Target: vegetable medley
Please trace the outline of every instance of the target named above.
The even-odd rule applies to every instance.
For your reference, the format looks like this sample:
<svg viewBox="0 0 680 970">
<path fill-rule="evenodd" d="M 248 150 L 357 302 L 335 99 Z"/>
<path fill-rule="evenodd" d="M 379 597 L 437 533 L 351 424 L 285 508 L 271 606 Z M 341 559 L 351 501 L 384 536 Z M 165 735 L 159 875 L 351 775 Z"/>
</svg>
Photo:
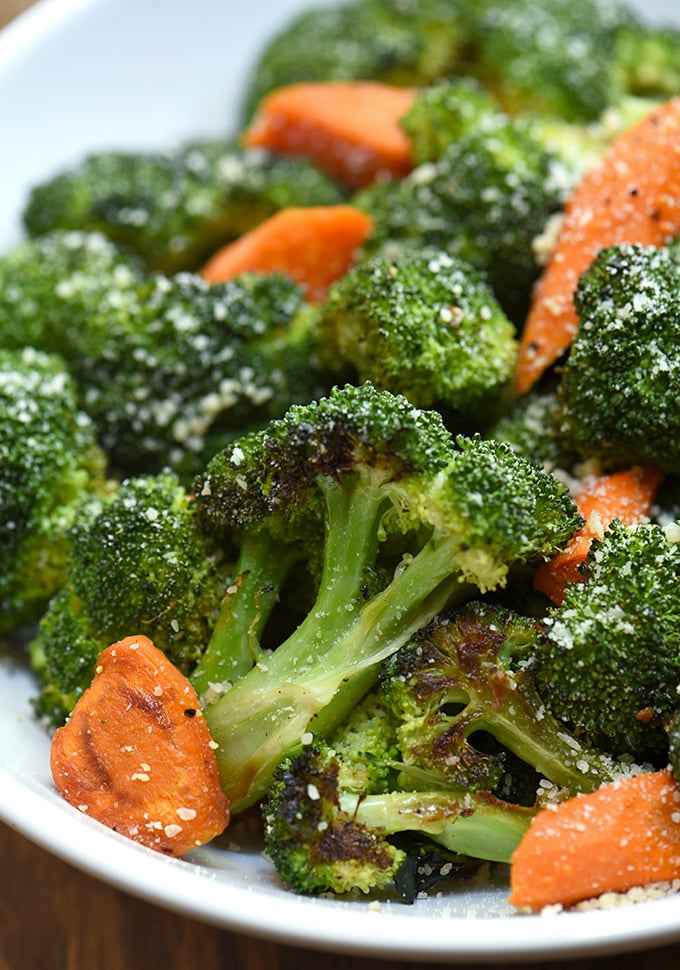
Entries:
<svg viewBox="0 0 680 970">
<path fill-rule="evenodd" d="M 408 901 L 495 864 L 509 865 L 509 900 L 519 911 L 567 906 L 680 877 L 680 29 L 649 27 L 621 4 L 591 0 L 355 0 L 299 15 L 266 45 L 245 84 L 239 130 L 162 153 L 99 152 L 33 189 L 24 206 L 25 240 L 0 258 L 0 634 L 27 655 L 36 679 L 35 714 L 51 733 L 54 784 L 75 808 L 157 851 L 178 857 L 221 835 L 242 812 L 261 819 L 263 845 L 283 885 L 302 894 L 378 893 Z"/>
</svg>

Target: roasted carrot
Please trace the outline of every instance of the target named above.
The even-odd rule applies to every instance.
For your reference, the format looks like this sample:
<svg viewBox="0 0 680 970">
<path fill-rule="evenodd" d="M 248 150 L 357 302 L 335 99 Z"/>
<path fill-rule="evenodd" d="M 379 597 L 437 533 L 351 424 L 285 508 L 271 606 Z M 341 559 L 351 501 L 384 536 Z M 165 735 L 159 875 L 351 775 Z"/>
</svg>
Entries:
<svg viewBox="0 0 680 970">
<path fill-rule="evenodd" d="M 136 636 L 114 643 L 100 654 L 92 684 L 79 699 L 67 723 L 55 732 L 51 748 L 51 771 L 56 786 L 68 802 L 91 817 L 126 836 L 166 855 L 179 856 L 219 835 L 229 823 L 229 802 L 220 789 L 214 747 L 194 689 L 188 681 L 145 636 Z"/>
<path fill-rule="evenodd" d="M 579 277 L 603 247 L 627 242 L 658 246 L 663 245 L 680 233 L 680 98 L 675 98 L 656 108 L 613 141 L 596 165 L 587 172 L 566 205 L 563 224 L 550 259 L 536 286 L 522 336 L 515 384 L 518 394 L 525 393 L 540 376 L 569 347 L 579 324 L 573 298 Z"/>
<path fill-rule="evenodd" d="M 572 798 L 538 813 L 512 856 L 510 901 L 515 907 L 539 910 L 551 905 L 567 906 L 611 892 L 624 892 L 632 888 L 680 878 L 680 789 L 667 770 L 628 776 L 586 795 Z"/>
<path fill-rule="evenodd" d="M 353 261 L 356 250 L 368 237 L 373 224 L 369 216 L 349 205 L 336 205 L 301 208 L 290 208 L 282 210 L 213 255 L 200 272 L 209 283 L 221 283 L 244 271 L 267 273 L 278 271 L 288 274 L 305 289 L 306 298 L 315 303 L 323 300 L 331 283 L 346 273 Z"/>
<path fill-rule="evenodd" d="M 392 86 L 376 82 L 346 81 L 298 83 L 277 89 L 262 100 L 254 119 L 242 136 L 245 146 L 262 147 L 275 153 L 306 157 L 337 179 L 353 188 L 365 186 L 380 176 L 402 177 L 412 168 L 410 140 L 398 123 L 412 105 L 415 92 L 411 89 Z"/>
<path fill-rule="evenodd" d="M 601 538 L 609 524 L 616 518 L 628 525 L 634 525 L 648 520 L 663 475 L 657 468 L 650 466 L 635 466 L 619 471 L 597 476 L 586 485 L 575 498 L 575 504 L 586 522 L 564 550 L 538 567 L 534 579 L 534 586 L 558 605 L 563 601 L 566 583 L 584 581 L 580 567 L 586 558 L 593 538 Z"/>
</svg>

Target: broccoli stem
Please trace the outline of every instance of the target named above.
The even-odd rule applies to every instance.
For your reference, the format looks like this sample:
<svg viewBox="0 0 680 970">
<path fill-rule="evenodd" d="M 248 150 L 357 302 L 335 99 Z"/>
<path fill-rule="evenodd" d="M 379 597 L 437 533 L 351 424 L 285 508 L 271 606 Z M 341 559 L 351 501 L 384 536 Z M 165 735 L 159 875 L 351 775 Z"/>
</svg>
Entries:
<svg viewBox="0 0 680 970">
<path fill-rule="evenodd" d="M 326 730 L 346 717 L 356 700 L 358 684 L 363 691 L 376 681 L 378 664 L 393 653 L 448 604 L 471 595 L 473 588 L 452 571 L 458 544 L 446 538 L 430 539 L 414 557 L 402 561 L 388 587 L 376 595 L 338 635 L 338 622 L 332 610 L 326 628 L 322 617 L 312 639 L 301 638 L 300 631 L 310 625 L 305 621 L 293 635 L 204 712 L 212 735 L 218 744 L 217 757 L 222 786 L 235 812 L 246 807 L 263 795 L 279 760 L 300 749 L 301 739 L 315 718 L 314 729 Z"/>
<path fill-rule="evenodd" d="M 281 585 L 300 553 L 293 545 L 278 542 L 265 533 L 249 533 L 244 536 L 235 568 L 233 582 L 228 588 L 220 606 L 219 614 L 205 651 L 192 673 L 191 680 L 199 696 L 205 695 L 212 685 L 222 685 L 226 682 L 233 683 L 246 674 L 264 655 L 259 638 L 276 603 Z"/>
<path fill-rule="evenodd" d="M 440 792 L 397 792 L 365 796 L 346 793 L 340 794 L 340 807 L 354 823 L 361 824 L 389 835 L 407 831 L 423 833 L 449 850 L 474 858 L 507 863 L 528 828 L 534 813 L 531 809 L 499 801 L 488 793 Z"/>
</svg>

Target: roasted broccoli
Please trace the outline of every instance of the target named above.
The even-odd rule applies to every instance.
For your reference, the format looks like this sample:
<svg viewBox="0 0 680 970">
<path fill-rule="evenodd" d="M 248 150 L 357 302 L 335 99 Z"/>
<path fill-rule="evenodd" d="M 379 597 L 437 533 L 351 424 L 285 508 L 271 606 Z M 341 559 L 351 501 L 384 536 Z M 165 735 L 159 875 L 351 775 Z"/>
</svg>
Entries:
<svg viewBox="0 0 680 970">
<path fill-rule="evenodd" d="M 548 556 L 571 536 L 580 521 L 564 488 L 553 478 L 497 442 L 461 438 L 454 444 L 435 411 L 419 411 L 403 397 L 367 385 L 344 387 L 309 405 L 293 407 L 279 420 L 216 456 L 194 485 L 207 528 L 259 528 L 270 517 L 293 517 L 286 533 L 290 542 L 296 525 L 304 534 L 318 514 L 326 527 L 317 599 L 296 630 L 204 712 L 217 744 L 222 783 L 236 811 L 262 795 L 278 762 L 298 745 L 308 729 L 325 731 L 340 722 L 376 677 L 376 666 L 453 599 L 501 586 L 512 563 Z M 400 553 L 391 571 L 382 570 L 377 547 L 392 537 Z"/>
<path fill-rule="evenodd" d="M 505 777 L 514 764 L 508 761 L 508 751 L 558 787 L 564 796 L 592 790 L 616 777 L 616 767 L 612 759 L 577 741 L 558 719 L 549 715 L 534 682 L 534 657 L 538 635 L 535 621 L 497 604 L 474 601 L 438 616 L 382 665 L 380 680 L 383 701 L 396 718 L 399 749 L 408 773 L 436 769 L 450 782 L 469 790 L 497 790 L 501 784 L 513 786 Z"/>
<path fill-rule="evenodd" d="M 273 89 L 299 81 L 375 80 L 402 85 L 421 85 L 446 75 L 459 63 L 471 31 L 472 6 L 465 0 L 355 0 L 346 4 L 336 4 L 301 12 L 265 46 L 255 65 L 246 90 L 244 114 L 250 116 L 263 96 Z"/>
<path fill-rule="evenodd" d="M 97 446 L 92 423 L 79 408 L 75 386 L 60 359 L 28 348 L 23 350 L 0 350 L 0 631 L 6 632 L 35 621 L 48 600 L 64 581 L 66 546 L 65 535 L 82 502 L 94 494 L 104 494 L 108 488 L 104 455 Z"/>
<path fill-rule="evenodd" d="M 285 206 L 333 204 L 342 200 L 340 189 L 307 160 L 283 158 L 221 142 L 202 142 L 183 146 L 172 153 L 133 153 L 109 152 L 88 156 L 80 164 L 33 188 L 24 211 L 24 223 L 31 235 L 41 235 L 56 229 L 99 231 L 138 254 L 148 269 L 170 274 L 183 270 L 194 270 L 220 246 L 232 240 Z"/>
<path fill-rule="evenodd" d="M 619 86 L 628 93 L 639 97 L 664 99 L 680 94 L 680 30 L 672 26 L 654 26 L 641 22 L 633 22 L 617 32 L 613 70 Z"/>
<path fill-rule="evenodd" d="M 285 761 L 277 770 L 263 807 L 266 850 L 284 883 L 294 891 L 305 894 L 367 892 L 384 888 L 399 878 L 402 868 L 408 864 L 408 853 L 394 837 L 417 833 L 457 855 L 460 866 L 462 857 L 507 862 L 531 821 L 532 810 L 505 802 L 488 793 L 472 793 L 448 784 L 444 779 L 431 777 L 432 787 L 422 790 L 394 787 L 380 793 L 368 793 L 354 773 L 354 761 L 328 743 L 317 741 L 307 744 L 300 753 Z M 453 876 L 453 862 L 449 862 L 449 870 Z"/>
<path fill-rule="evenodd" d="M 590 267 L 582 274 L 575 297 L 580 323 L 563 373 L 560 390 L 561 408 L 560 430 L 567 443 L 583 457 L 597 457 L 607 466 L 651 463 L 669 471 L 680 471 L 680 412 L 675 405 L 680 393 L 680 260 L 673 246 L 658 248 L 624 244 L 602 250 Z"/>
<path fill-rule="evenodd" d="M 229 580 L 230 566 L 224 545 L 206 535 L 200 524 L 195 502 L 172 471 L 123 481 L 109 497 L 84 503 L 72 522 L 67 538 L 66 584 L 51 601 L 30 646 L 31 660 L 43 686 L 37 710 L 54 724 L 62 720 L 91 679 L 97 655 L 109 644 L 135 633 L 146 633 L 186 675 L 191 672 L 210 638 Z"/>
<path fill-rule="evenodd" d="M 447 146 L 437 161 L 422 163 L 402 180 L 377 183 L 355 195 L 355 203 L 374 219 L 374 228 L 364 248 L 365 255 L 381 253 L 389 257 L 403 248 L 436 247 L 464 260 L 485 273 L 498 301 L 514 322 L 522 322 L 533 283 L 540 271 L 532 249 L 533 242 L 544 230 L 550 218 L 562 210 L 566 166 L 533 135 L 530 122 L 519 119 L 510 120 L 501 113 L 491 115 L 483 128 L 474 128 Z"/>
<path fill-rule="evenodd" d="M 501 2 L 481 2 L 476 25 L 476 39 L 473 72 L 495 95 L 509 113 L 526 112 L 555 115 L 570 121 L 593 121 L 620 93 L 613 68 L 618 32 L 633 22 L 633 18 L 623 5 L 587 0 L 505 0 Z"/>
<path fill-rule="evenodd" d="M 155 472 L 170 464 L 188 480 L 204 465 L 204 456 L 216 450 L 234 435 L 282 414 L 292 402 L 306 402 L 316 396 L 321 382 L 315 366 L 314 337 L 300 287 L 282 275 L 257 276 L 246 274 L 224 284 L 210 285 L 196 274 L 135 275 L 113 244 L 99 234 L 57 232 L 22 244 L 0 264 L 0 346 L 29 343 L 41 349 L 59 349 L 76 381 L 84 409 L 94 420 L 100 443 L 119 472 L 126 475 Z"/>
<path fill-rule="evenodd" d="M 678 686 L 680 682 L 680 653 L 678 643 L 680 572 L 680 549 L 677 526 L 642 525 L 630 528 L 615 520 L 601 539 L 593 542 L 583 573 L 583 583 L 567 584 L 563 604 L 553 609 L 542 623 L 544 631 L 537 645 L 537 684 L 548 708 L 576 733 L 577 737 L 618 755 L 627 755 L 663 766 L 666 756 L 665 722 L 678 708 Z"/>
<path fill-rule="evenodd" d="M 436 407 L 446 413 L 449 426 L 479 429 L 484 413 L 493 414 L 511 382 L 517 355 L 516 332 L 483 277 L 470 266 L 442 251 L 422 249 L 400 253 L 392 259 L 378 256 L 359 263 L 331 288 L 328 298 L 319 309 L 315 321 L 321 361 L 329 371 L 354 382 L 369 381 L 379 388 L 402 394 L 420 408 Z"/>
</svg>

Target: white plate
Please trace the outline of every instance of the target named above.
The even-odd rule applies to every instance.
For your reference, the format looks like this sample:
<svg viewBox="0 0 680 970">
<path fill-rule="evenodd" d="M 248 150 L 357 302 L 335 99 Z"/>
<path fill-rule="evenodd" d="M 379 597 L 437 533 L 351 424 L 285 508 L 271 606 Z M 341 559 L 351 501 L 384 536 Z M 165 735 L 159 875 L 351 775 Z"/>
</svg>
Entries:
<svg viewBox="0 0 680 970">
<path fill-rule="evenodd" d="M 0 818 L 34 841 L 78 867 L 129 892 L 170 909 L 225 927 L 295 945 L 391 958 L 454 962 L 567 957 L 615 952 L 680 940 L 680 896 L 617 910 L 545 917 L 516 915 L 506 903 L 507 890 L 503 881 L 483 887 L 463 885 L 459 890 L 412 905 L 300 898 L 283 890 L 258 845 L 234 845 L 232 832 L 222 843 L 196 852 L 184 861 L 170 860 L 125 840 L 78 813 L 59 798 L 51 785 L 48 762 L 49 740 L 31 717 L 30 699 L 35 686 L 16 658 L 0 655 Z M 29 186 L 81 157 L 85 150 L 173 145 L 180 138 L 226 132 L 235 111 L 244 74 L 262 38 L 278 27 L 304 0 L 102 0 L 44 0 L 0 34 L 0 130 L 2 134 L 2 178 L 0 182 L 0 251 L 20 239 L 19 214 Z M 671 15 L 673 1 L 640 0 L 650 16 Z"/>
</svg>

